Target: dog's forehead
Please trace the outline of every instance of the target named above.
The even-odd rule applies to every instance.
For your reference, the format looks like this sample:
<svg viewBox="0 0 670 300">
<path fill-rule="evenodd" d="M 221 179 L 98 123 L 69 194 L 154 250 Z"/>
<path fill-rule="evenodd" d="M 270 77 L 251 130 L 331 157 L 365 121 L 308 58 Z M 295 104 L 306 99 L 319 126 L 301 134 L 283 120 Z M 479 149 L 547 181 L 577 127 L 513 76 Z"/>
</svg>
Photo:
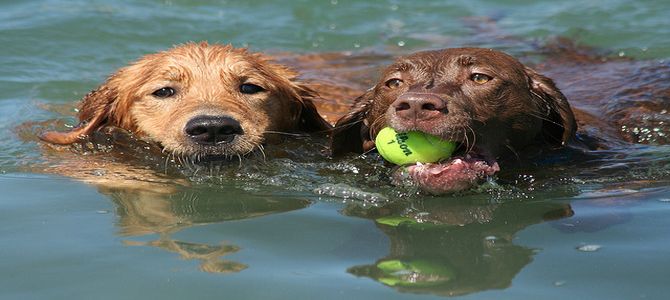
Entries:
<svg viewBox="0 0 670 300">
<path fill-rule="evenodd" d="M 185 85 L 191 85 L 195 84 L 208 86 L 208 89 L 222 87 L 236 86 L 242 82 L 248 82 L 262 86 L 266 89 L 284 85 L 290 85 L 290 80 L 295 77 L 295 73 L 291 70 L 276 64 L 268 57 L 260 54 L 248 52 L 247 50 L 220 45 L 186 44 L 161 52 L 145 56 L 131 67 L 135 74 L 142 74 L 144 81 L 168 81 L 179 82 Z M 216 84 L 223 81 L 224 85 Z"/>
<path fill-rule="evenodd" d="M 241 74 L 258 68 L 259 62 L 251 55 L 242 51 L 238 51 L 225 47 L 216 47 L 211 46 L 207 47 L 198 47 L 196 48 L 190 47 L 183 49 L 174 49 L 181 51 L 177 51 L 176 55 L 165 55 L 165 66 L 175 69 L 189 69 L 194 71 L 220 73 Z"/>
<path fill-rule="evenodd" d="M 486 68 L 495 71 L 519 71 L 523 70 L 523 66 L 514 58 L 502 52 L 490 49 L 478 48 L 455 48 L 451 49 L 437 50 L 419 52 L 399 59 L 387 69 L 387 73 L 401 71 L 408 71 L 417 74 L 444 74 L 457 73 L 463 69 L 476 68 Z"/>
<path fill-rule="evenodd" d="M 186 78 L 186 76 L 195 77 L 207 76 L 244 77 L 253 74 L 258 75 L 262 74 L 265 67 L 263 59 L 242 49 L 234 48 L 230 46 L 198 44 L 186 44 L 161 52 L 145 56 L 137 63 L 137 67 L 145 66 L 153 74 L 172 79 Z"/>
</svg>

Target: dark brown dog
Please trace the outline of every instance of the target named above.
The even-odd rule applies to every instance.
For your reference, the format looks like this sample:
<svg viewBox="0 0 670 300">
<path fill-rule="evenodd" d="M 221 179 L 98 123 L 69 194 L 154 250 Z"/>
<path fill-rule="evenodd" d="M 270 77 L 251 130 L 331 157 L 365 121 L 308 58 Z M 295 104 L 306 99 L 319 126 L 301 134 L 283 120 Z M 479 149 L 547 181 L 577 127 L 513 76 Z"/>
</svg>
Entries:
<svg viewBox="0 0 670 300">
<path fill-rule="evenodd" d="M 278 64 L 271 62 L 269 58 L 229 46 L 188 43 L 166 51 L 148 55 L 111 75 L 106 82 L 83 98 L 78 116 L 81 123 L 70 132 L 46 132 L 40 137 L 45 141 L 57 144 L 71 144 L 90 134 L 101 127 L 112 126 L 123 128 L 146 140 L 160 144 L 166 152 L 174 155 L 198 158 L 216 156 L 228 157 L 244 155 L 261 147 L 266 135 L 296 131 L 324 131 L 331 127 L 317 112 L 311 100 L 314 96 L 311 90 L 296 80 L 296 73 Z"/>
<path fill-rule="evenodd" d="M 373 149 L 375 136 L 382 128 L 389 126 L 401 132 L 417 130 L 460 143 L 457 155 L 441 163 L 409 166 L 407 173 L 411 179 L 423 189 L 432 193 L 447 193 L 466 189 L 471 187 L 482 179 L 499 171 L 498 160 L 512 155 L 531 145 L 563 146 L 574 136 L 577 126 L 571 109 L 565 97 L 549 78 L 545 77 L 526 67 L 509 55 L 494 50 L 474 48 L 459 48 L 421 52 L 401 58 L 385 70 L 379 82 L 371 89 L 357 99 L 351 111 L 337 122 L 332 137 L 333 156 L 349 152 L 361 153 Z"/>
</svg>

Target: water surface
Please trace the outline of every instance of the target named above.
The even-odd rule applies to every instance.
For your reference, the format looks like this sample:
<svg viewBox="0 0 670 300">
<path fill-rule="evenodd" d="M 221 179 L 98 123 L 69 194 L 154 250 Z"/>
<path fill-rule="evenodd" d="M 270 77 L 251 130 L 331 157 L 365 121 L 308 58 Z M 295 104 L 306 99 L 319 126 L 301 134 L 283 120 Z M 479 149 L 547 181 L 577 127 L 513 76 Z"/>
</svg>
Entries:
<svg viewBox="0 0 670 300">
<path fill-rule="evenodd" d="M 662 136 L 649 133 L 641 144 L 585 153 L 558 150 L 533 165 L 510 166 L 496 180 L 473 192 L 436 198 L 389 185 L 388 172 L 376 155 L 331 160 L 322 153 L 324 140 L 299 137 L 285 141 L 285 151 L 211 169 L 188 169 L 138 147 L 113 159 L 101 148 L 55 152 L 41 146 L 32 135 L 46 122 L 74 123 L 74 103 L 113 71 L 144 54 L 189 41 L 221 42 L 282 55 L 333 52 L 351 54 L 362 89 L 374 81 L 377 70 L 394 56 L 428 48 L 478 46 L 501 49 L 539 66 L 550 60 L 542 48 L 561 35 L 606 57 L 630 59 L 617 70 L 643 70 L 629 84 L 644 85 L 662 79 L 670 57 L 670 5 L 663 1 L 481 1 L 217 1 L 83 1 L 37 0 L 33 1 L 4 1 L 0 6 L 0 176 L 0 296 L 4 299 L 232 298 L 237 299 L 401 299 L 453 297 L 467 299 L 664 299 L 668 291 L 667 251 L 670 204 L 669 150 Z M 82 159 L 122 160 L 137 167 L 138 176 L 122 186 L 93 185 L 59 175 L 57 162 Z M 555 65 L 545 68 L 572 99 L 584 104 L 585 86 L 573 69 L 562 70 Z M 157 191 L 133 188 L 145 184 L 141 173 L 147 170 L 164 172 Z M 621 97 L 631 90 L 594 81 L 590 89 L 601 89 L 603 97 Z M 667 90 L 654 90 L 641 98 L 667 105 Z M 108 178 L 105 169 L 89 175 Z M 319 77 L 313 66 L 306 77 Z M 620 79 L 628 73 L 606 73 Z M 600 65 L 588 68 L 596 75 Z"/>
</svg>

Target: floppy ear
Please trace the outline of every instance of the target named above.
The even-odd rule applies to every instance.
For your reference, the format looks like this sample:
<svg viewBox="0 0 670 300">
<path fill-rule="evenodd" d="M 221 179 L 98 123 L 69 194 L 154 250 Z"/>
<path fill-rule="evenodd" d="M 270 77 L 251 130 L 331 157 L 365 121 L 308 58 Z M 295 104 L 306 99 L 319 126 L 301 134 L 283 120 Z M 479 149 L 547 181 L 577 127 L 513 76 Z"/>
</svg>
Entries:
<svg viewBox="0 0 670 300">
<path fill-rule="evenodd" d="M 356 99 L 351 111 L 339 119 L 333 128 L 330 141 L 331 155 L 336 156 L 342 155 L 350 152 L 357 153 L 362 153 L 373 148 L 374 144 L 370 135 L 370 131 L 369 124 L 366 124 L 366 118 L 371 108 L 373 91 L 369 90 L 364 94 Z"/>
<path fill-rule="evenodd" d="M 318 94 L 305 83 L 298 79 L 298 73 L 287 67 L 276 63 L 270 58 L 258 53 L 250 54 L 265 65 L 259 65 L 259 69 L 266 69 L 262 66 L 270 67 L 265 73 L 280 87 L 284 96 L 292 100 L 291 107 L 291 115 L 290 122 L 292 128 L 296 128 L 304 132 L 328 132 L 333 127 L 318 112 L 314 102 L 318 98 Z M 294 125 L 297 120 L 297 126 Z M 297 107 L 293 106 L 297 103 Z"/>
<path fill-rule="evenodd" d="M 542 75 L 531 69 L 526 67 L 525 71 L 528 77 L 529 85 L 531 94 L 538 102 L 538 106 L 543 117 L 542 131 L 545 138 L 552 144 L 566 145 L 575 135 L 577 127 L 574 115 L 566 98 L 551 79 Z"/>
<path fill-rule="evenodd" d="M 110 86 L 111 77 L 105 84 L 90 92 L 82 99 L 78 116 L 80 122 L 75 128 L 68 132 L 61 132 L 51 131 L 42 133 L 39 138 L 47 142 L 57 144 L 71 144 L 90 134 L 97 129 L 103 126 L 109 121 L 109 117 L 112 110 L 112 105 L 118 96 L 117 89 Z"/>
<path fill-rule="evenodd" d="M 332 125 L 329 123 L 319 114 L 314 102 L 317 97 L 315 92 L 309 88 L 303 85 L 299 85 L 299 93 L 301 108 L 300 107 L 299 124 L 298 128 L 302 131 L 307 132 L 326 132 L 332 129 Z"/>
</svg>

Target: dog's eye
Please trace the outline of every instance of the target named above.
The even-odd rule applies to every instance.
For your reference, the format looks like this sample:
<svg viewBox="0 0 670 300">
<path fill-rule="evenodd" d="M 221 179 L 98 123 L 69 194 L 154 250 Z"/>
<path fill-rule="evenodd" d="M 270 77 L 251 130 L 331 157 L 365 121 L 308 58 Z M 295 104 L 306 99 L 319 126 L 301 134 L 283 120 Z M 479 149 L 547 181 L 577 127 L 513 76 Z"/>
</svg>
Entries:
<svg viewBox="0 0 670 300">
<path fill-rule="evenodd" d="M 173 88 L 169 87 L 163 87 L 153 92 L 152 95 L 153 95 L 159 98 L 167 98 L 173 96 L 176 92 Z"/>
<path fill-rule="evenodd" d="M 476 83 L 478 84 L 482 84 L 486 83 L 492 79 L 493 78 L 489 76 L 484 74 L 479 73 L 475 73 L 471 75 L 470 79 Z"/>
<path fill-rule="evenodd" d="M 394 78 L 387 81 L 386 81 L 385 85 L 390 88 L 392 89 L 396 88 L 400 86 L 404 83 L 403 80 L 396 78 Z"/>
<path fill-rule="evenodd" d="M 248 83 L 245 83 L 240 85 L 240 92 L 244 94 L 255 94 L 264 91 L 265 89 L 257 85 Z"/>
</svg>

